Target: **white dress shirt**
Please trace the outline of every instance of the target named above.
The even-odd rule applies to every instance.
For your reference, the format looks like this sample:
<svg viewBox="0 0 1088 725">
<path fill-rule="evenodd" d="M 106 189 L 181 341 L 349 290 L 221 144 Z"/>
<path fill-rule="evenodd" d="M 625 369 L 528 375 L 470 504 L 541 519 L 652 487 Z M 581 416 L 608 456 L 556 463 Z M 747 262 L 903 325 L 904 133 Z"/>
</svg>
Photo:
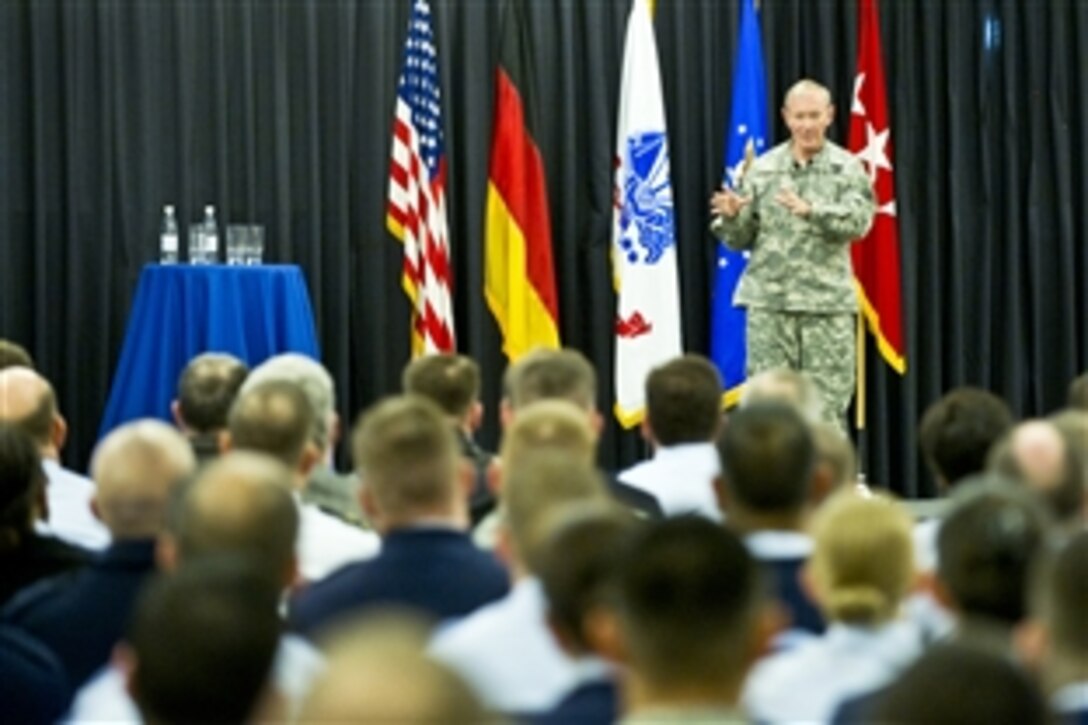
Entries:
<svg viewBox="0 0 1088 725">
<path fill-rule="evenodd" d="M 63 467 L 55 460 L 44 458 L 42 462 L 42 468 L 47 478 L 46 495 L 49 512 L 48 521 L 37 522 L 36 529 L 41 533 L 54 536 L 72 544 L 93 550 L 102 550 L 112 542 L 110 532 L 94 514 L 91 505 L 96 489 L 92 480 Z"/>
<path fill-rule="evenodd" d="M 708 442 L 658 447 L 652 459 L 641 462 L 621 472 L 618 476 L 619 481 L 653 494 L 659 502 L 666 516 L 676 516 L 691 513 L 697 513 L 715 521 L 721 521 L 722 517 L 712 483 L 720 472 L 719 458 L 714 445 Z"/>
<path fill-rule="evenodd" d="M 430 653 L 438 660 L 454 669 L 469 683 L 487 706 L 500 712 L 530 714 L 550 710 L 588 675 L 559 648 L 546 623 L 547 604 L 540 582 L 533 577 L 518 582 L 507 597 L 484 607 L 438 632 L 431 642 Z"/>
<path fill-rule="evenodd" d="M 823 636 L 810 639 L 791 650 L 765 659 L 758 663 L 749 675 L 742 698 L 744 709 L 753 720 L 766 723 L 827 723 L 843 701 L 885 686 L 922 653 L 922 645 L 917 631 L 910 622 L 897 621 L 874 628 L 852 626 L 840 623 L 833 624 Z"/>
<path fill-rule="evenodd" d="M 107 664 L 76 693 L 71 709 L 63 721 L 75 723 L 95 722 L 124 723 L 141 723 L 142 719 L 136 705 L 127 692 L 124 674 L 112 664 Z M 272 679 L 280 693 L 284 696 L 292 717 L 296 716 L 316 677 L 324 671 L 325 661 L 321 654 L 305 640 L 295 635 L 288 634 L 281 638 L 273 664 Z"/>
<path fill-rule="evenodd" d="M 365 531 L 324 512 L 314 504 L 301 502 L 296 494 L 296 502 L 299 507 L 299 531 L 296 549 L 302 578 L 309 582 L 320 580 L 346 564 L 370 558 L 377 554 L 381 547 L 380 537 L 372 531 Z"/>
</svg>

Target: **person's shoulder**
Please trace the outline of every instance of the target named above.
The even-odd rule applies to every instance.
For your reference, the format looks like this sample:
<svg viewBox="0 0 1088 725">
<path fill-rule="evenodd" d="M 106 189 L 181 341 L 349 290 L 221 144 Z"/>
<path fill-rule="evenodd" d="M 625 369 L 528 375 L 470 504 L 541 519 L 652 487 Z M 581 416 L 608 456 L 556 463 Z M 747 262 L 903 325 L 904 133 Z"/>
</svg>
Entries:
<svg viewBox="0 0 1088 725">
<path fill-rule="evenodd" d="M 761 173 L 775 172 L 790 164 L 792 158 L 790 150 L 790 143 L 787 141 L 776 145 L 753 160 L 750 172 Z"/>
<path fill-rule="evenodd" d="M 845 170 L 862 174 L 864 174 L 864 169 L 859 159 L 851 152 L 845 148 L 831 141 L 825 141 L 826 150 L 824 156 L 829 167 L 836 172 Z"/>
</svg>

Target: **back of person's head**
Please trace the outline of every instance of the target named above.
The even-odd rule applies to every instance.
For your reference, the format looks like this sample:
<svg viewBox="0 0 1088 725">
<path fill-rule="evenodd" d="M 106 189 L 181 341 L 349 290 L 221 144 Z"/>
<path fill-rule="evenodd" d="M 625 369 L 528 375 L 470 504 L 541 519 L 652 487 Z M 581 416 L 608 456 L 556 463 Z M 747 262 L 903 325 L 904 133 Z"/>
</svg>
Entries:
<svg viewBox="0 0 1088 725">
<path fill-rule="evenodd" d="M 651 525 L 635 535 L 618 571 L 620 621 L 632 671 L 658 688 L 682 688 L 726 681 L 739 682 L 758 653 L 757 622 L 762 603 L 760 573 L 756 564 L 736 534 L 699 516 L 671 518 Z"/>
<path fill-rule="evenodd" d="M 730 504 L 751 511 L 763 513 L 780 513 L 801 511 L 807 501 L 815 455 L 812 436 L 806 423 L 794 408 L 780 403 L 760 403 L 736 410 L 731 416 L 717 442 L 724 480 Z"/>
<path fill-rule="evenodd" d="M 548 532 L 542 550 L 539 574 L 548 602 L 550 625 L 565 648 L 577 655 L 595 651 L 592 629 L 594 620 L 612 604 L 616 573 L 631 536 L 638 530 L 638 521 L 613 503 L 593 505 L 575 504 L 562 508 L 547 525 Z"/>
<path fill-rule="evenodd" d="M 36 443 L 26 432 L 15 426 L 0 423 L 0 551 L 17 548 L 24 537 L 30 534 L 33 522 L 39 513 L 38 508 L 44 492 L 45 476 L 41 466 L 40 452 Z"/>
<path fill-rule="evenodd" d="M 491 721 L 471 690 L 456 674 L 425 654 L 430 628 L 428 624 L 404 613 L 383 612 L 368 615 L 336 631 L 336 638 L 327 645 L 327 666 L 315 682 L 301 711 L 299 721 L 337 723 L 359 722 L 422 725 L 444 722 L 474 724 Z"/>
<path fill-rule="evenodd" d="M 837 426 L 828 422 L 820 421 L 810 425 L 815 448 L 816 466 L 829 481 L 829 489 L 833 490 L 856 482 L 858 468 L 856 451 L 849 437 Z"/>
<path fill-rule="evenodd" d="M 402 389 L 404 393 L 420 395 L 431 400 L 448 416 L 460 419 L 468 413 L 479 397 L 481 378 L 479 365 L 468 356 L 453 354 L 434 354 L 416 358 L 406 366 L 402 375 Z"/>
<path fill-rule="evenodd" d="M 203 469 L 195 480 L 178 492 L 168 520 L 169 528 L 177 547 L 177 556 L 183 563 L 214 556 L 229 555 L 253 561 L 255 567 L 283 583 L 294 574 L 295 546 L 299 525 L 299 513 L 291 492 L 291 474 L 277 461 L 260 453 L 232 452 L 216 460 Z"/>
<path fill-rule="evenodd" d="M 990 652 L 960 644 L 938 644 L 929 650 L 877 697 L 872 709 L 866 713 L 868 722 L 913 725 L 1043 725 L 1050 722 L 1045 701 L 1037 686 L 1011 660 Z"/>
<path fill-rule="evenodd" d="M 313 418 L 310 434 L 312 441 L 319 451 L 326 451 L 331 441 L 332 429 L 336 422 L 334 383 L 328 370 L 319 362 L 309 357 L 296 353 L 284 353 L 267 359 L 253 370 L 242 387 L 241 392 L 245 393 L 255 386 L 274 381 L 290 383 L 296 385 L 306 397 L 313 412 Z"/>
<path fill-rule="evenodd" d="M 17 367 L 35 368 L 34 361 L 28 352 L 22 345 L 9 340 L 0 338 L 0 370 L 10 367 Z"/>
<path fill-rule="evenodd" d="M 57 399 L 52 385 L 36 371 L 28 367 L 14 366 L 0 370 L 0 421 L 20 428 L 26 433 L 40 446 L 45 446 L 54 441 L 56 421 L 58 417 Z"/>
<path fill-rule="evenodd" d="M 722 388 L 720 375 L 712 363 L 703 356 L 689 354 L 674 359 L 652 370 L 646 378 L 645 386 L 647 418 L 655 442 L 664 446 L 698 442 L 706 443 L 712 440 L 720 424 Z"/>
<path fill-rule="evenodd" d="M 597 440 L 596 434 L 582 410 L 566 400 L 542 400 L 527 406 L 519 412 L 510 425 L 504 430 L 500 454 L 504 469 L 516 465 L 516 461 L 525 455 L 546 449 L 564 452 L 572 458 L 588 465 L 595 461 Z"/>
<path fill-rule="evenodd" d="M 742 390 L 740 405 L 743 408 L 762 403 L 779 403 L 791 406 L 808 422 L 813 423 L 822 419 L 822 405 L 817 388 L 807 373 L 786 368 L 776 368 L 759 373 L 748 380 Z"/>
<path fill-rule="evenodd" d="M 860 495 L 852 490 L 844 490 L 827 501 L 817 512 L 812 528 L 814 547 L 809 564 L 815 596 L 829 620 L 862 625 L 882 624 L 897 615 L 901 603 L 911 587 L 914 573 L 912 523 L 910 515 L 900 503 L 885 495 Z"/>
<path fill-rule="evenodd" d="M 277 612 L 278 590 L 275 584 L 236 560 L 213 559 L 184 565 L 179 571 L 153 580 L 138 600 L 126 640 L 136 661 L 128 686 L 145 722 L 163 723 L 220 722 L 250 722 L 267 687 L 281 631 L 281 623 Z"/>
<path fill-rule="evenodd" d="M 95 509 L 115 540 L 155 537 L 165 526 L 168 503 L 177 484 L 196 469 L 196 461 L 191 446 L 181 434 L 161 421 L 146 419 L 123 425 L 112 431 L 95 449 L 91 463 L 91 474 L 96 484 Z"/>
<path fill-rule="evenodd" d="M 197 433 L 211 433 L 226 427 L 228 413 L 233 402 L 248 373 L 247 365 L 235 356 L 223 353 L 204 353 L 191 359 L 180 375 L 178 383 L 177 413 L 185 427 Z"/>
<path fill-rule="evenodd" d="M 422 516 L 450 508 L 458 498 L 458 449 L 450 426 L 437 406 L 423 396 L 405 395 L 385 399 L 363 413 L 353 435 L 353 455 L 367 498 L 371 497 L 384 516 L 395 518 Z"/>
<path fill-rule="evenodd" d="M 1045 541 L 1048 526 L 1046 514 L 1030 494 L 1009 480 L 995 474 L 980 474 L 964 480 L 950 512 L 941 525 L 937 540 L 938 560 L 937 577 L 953 601 L 953 606 L 961 616 L 976 618 L 1010 626 L 1020 621 L 1026 613 L 1028 577 Z"/>
<path fill-rule="evenodd" d="M 568 400 L 584 410 L 593 410 L 596 406 L 596 372 L 583 354 L 571 348 L 557 349 L 537 349 L 524 356 L 507 368 L 503 382 L 505 399 L 511 408 L 517 411 L 534 402 L 547 399 L 561 399 Z"/>
<path fill-rule="evenodd" d="M 574 459 L 561 450 L 542 450 L 532 453 L 528 453 L 504 468 L 504 483 L 501 495 L 501 510 L 510 536 L 514 557 L 531 573 L 539 572 L 547 534 L 547 524 L 559 509 L 569 504 L 588 504 L 608 501 L 605 485 L 599 472 L 589 463 Z"/>
<path fill-rule="evenodd" d="M 1088 372 L 1084 372 L 1073 380 L 1069 386 L 1068 397 L 1068 407 L 1084 411 L 1088 411 Z"/>
<path fill-rule="evenodd" d="M 1035 582 L 1031 604 L 1033 612 L 1047 630 L 1050 666 L 1062 663 L 1070 669 L 1070 679 L 1082 679 L 1088 672 L 1088 613 L 1085 606 L 1088 601 L 1088 531 L 1082 530 L 1065 541 L 1058 550 L 1047 558 L 1040 567 Z"/>
<path fill-rule="evenodd" d="M 990 448 L 1013 427 L 1014 420 L 1008 405 L 1000 398 L 989 391 L 972 387 L 960 387 L 949 392 L 930 406 L 924 413 L 919 426 L 919 444 L 926 462 L 941 486 L 951 486 L 969 475 L 983 471 Z"/>
<path fill-rule="evenodd" d="M 1084 505 L 1086 472 L 1082 470 L 1082 459 L 1059 428 L 1051 421 L 1033 420 L 1019 424 L 992 449 L 986 465 L 989 469 L 1022 482 L 1037 495 L 1058 522 L 1073 523 L 1079 519 Z"/>
<path fill-rule="evenodd" d="M 242 391 L 232 407 L 228 419 L 228 427 L 232 449 L 256 451 L 276 458 L 293 470 L 298 468 L 307 445 L 310 441 L 314 418 L 314 412 L 307 397 L 299 386 L 290 382 L 276 380 L 259 383 Z"/>
</svg>

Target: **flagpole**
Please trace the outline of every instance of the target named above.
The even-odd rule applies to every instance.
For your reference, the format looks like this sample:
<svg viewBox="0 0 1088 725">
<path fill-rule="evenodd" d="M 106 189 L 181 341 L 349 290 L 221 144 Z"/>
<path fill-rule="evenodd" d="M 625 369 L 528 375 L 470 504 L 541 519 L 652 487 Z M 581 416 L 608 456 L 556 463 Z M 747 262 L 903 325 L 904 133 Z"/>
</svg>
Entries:
<svg viewBox="0 0 1088 725">
<path fill-rule="evenodd" d="M 855 422 L 857 433 L 857 483 L 866 484 L 866 464 L 868 452 L 868 443 L 866 427 L 866 392 L 865 335 L 864 317 L 860 313 L 855 316 L 857 321 L 856 340 L 856 385 L 855 408 Z"/>
</svg>

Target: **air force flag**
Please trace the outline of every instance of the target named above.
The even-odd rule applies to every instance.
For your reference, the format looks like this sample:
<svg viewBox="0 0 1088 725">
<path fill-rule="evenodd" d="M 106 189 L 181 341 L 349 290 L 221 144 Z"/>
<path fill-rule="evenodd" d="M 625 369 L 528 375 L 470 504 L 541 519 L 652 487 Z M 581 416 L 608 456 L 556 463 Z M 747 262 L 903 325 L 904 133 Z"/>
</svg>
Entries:
<svg viewBox="0 0 1088 725">
<path fill-rule="evenodd" d="M 724 184 L 735 188 L 750 158 L 765 151 L 769 129 L 765 78 L 759 17 L 752 0 L 742 0 L 737 57 L 734 69 L 731 115 L 726 134 L 726 142 Z M 721 373 L 727 402 L 732 404 L 739 396 L 739 388 L 745 379 L 746 352 L 745 309 L 733 306 L 733 294 L 747 264 L 745 253 L 732 251 L 719 241 L 717 248 L 716 276 L 712 301 L 711 357 Z"/>
<path fill-rule="evenodd" d="M 617 128 L 613 201 L 612 259 L 617 295 L 617 311 L 615 323 L 615 415 L 622 425 L 629 428 L 639 423 L 644 415 L 644 380 L 652 368 L 681 354 L 680 318 L 673 205 L 667 135 L 659 69 L 651 12 L 647 0 L 633 0 L 626 33 Z"/>
</svg>

